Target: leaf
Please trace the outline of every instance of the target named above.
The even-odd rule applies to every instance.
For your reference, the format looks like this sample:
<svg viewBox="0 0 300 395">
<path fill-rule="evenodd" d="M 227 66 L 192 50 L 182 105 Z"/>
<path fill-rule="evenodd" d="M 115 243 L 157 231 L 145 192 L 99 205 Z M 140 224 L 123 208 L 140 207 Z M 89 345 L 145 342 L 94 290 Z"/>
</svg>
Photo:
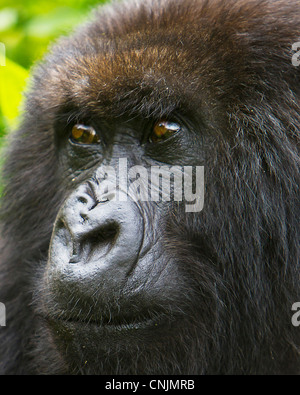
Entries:
<svg viewBox="0 0 300 395">
<path fill-rule="evenodd" d="M 53 10 L 45 15 L 39 15 L 31 19 L 26 28 L 26 32 L 29 37 L 37 37 L 41 38 L 46 37 L 54 37 L 61 33 L 65 33 L 69 31 L 73 26 L 81 22 L 85 19 L 85 14 L 78 10 L 66 7 L 61 7 Z"/>
<path fill-rule="evenodd" d="M 6 58 L 5 61 L 5 66 L 0 66 L 0 112 L 3 117 L 5 122 L 8 124 L 9 128 L 15 128 L 17 125 L 17 119 L 20 112 L 20 107 L 22 99 L 22 93 L 26 85 L 26 81 L 29 75 L 28 71 L 23 68 L 10 60 Z"/>
<path fill-rule="evenodd" d="M 17 23 L 18 18 L 18 14 L 16 10 L 12 8 L 5 8 L 1 10 L 0 11 L 0 32 L 2 32 L 11 28 Z"/>
</svg>

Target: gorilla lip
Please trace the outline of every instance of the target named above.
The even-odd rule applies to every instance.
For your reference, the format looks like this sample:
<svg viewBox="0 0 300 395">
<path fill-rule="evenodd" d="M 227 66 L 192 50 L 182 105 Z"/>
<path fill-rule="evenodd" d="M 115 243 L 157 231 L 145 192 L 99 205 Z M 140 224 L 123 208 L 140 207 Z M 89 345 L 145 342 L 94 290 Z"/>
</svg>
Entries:
<svg viewBox="0 0 300 395">
<path fill-rule="evenodd" d="M 81 316 L 80 313 L 71 315 L 66 314 L 62 311 L 55 311 L 51 308 L 48 300 L 44 306 L 44 311 L 43 315 L 45 320 L 52 326 L 59 326 L 73 328 L 71 327 L 93 328 L 99 331 L 119 332 L 135 330 L 157 329 L 170 323 L 175 321 L 176 317 L 170 312 L 158 306 L 149 307 L 148 309 L 143 311 L 133 310 L 128 314 L 124 314 L 124 312 L 128 311 L 128 307 L 124 305 L 121 307 L 112 306 L 104 311 L 104 307 L 98 306 L 98 312 L 91 312 L 89 316 Z M 115 308 L 115 312 L 111 311 Z"/>
<path fill-rule="evenodd" d="M 109 320 L 103 319 L 96 320 L 94 319 L 83 319 L 77 318 L 57 317 L 53 316 L 46 319 L 52 327 L 52 324 L 56 325 L 60 323 L 64 326 L 72 327 L 73 326 L 81 326 L 85 328 L 92 327 L 96 328 L 101 331 L 103 330 L 108 331 L 119 332 L 135 330 L 150 329 L 152 330 L 159 327 L 167 322 L 162 313 L 161 315 L 156 314 L 153 318 L 148 315 L 147 317 L 146 315 L 139 320 L 133 317 L 133 320 L 123 318 L 118 320 L 118 317 L 110 318 Z"/>
</svg>

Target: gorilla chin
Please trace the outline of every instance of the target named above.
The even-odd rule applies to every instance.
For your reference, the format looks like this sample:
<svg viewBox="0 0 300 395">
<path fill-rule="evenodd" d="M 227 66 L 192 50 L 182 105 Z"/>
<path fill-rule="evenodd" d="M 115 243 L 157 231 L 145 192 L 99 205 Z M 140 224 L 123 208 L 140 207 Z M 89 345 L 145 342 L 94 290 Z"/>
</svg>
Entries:
<svg viewBox="0 0 300 395">
<path fill-rule="evenodd" d="M 7 326 L 0 328 L 0 374 L 300 374 L 300 330 L 291 324 L 293 304 L 300 300 L 299 244 L 299 187 L 300 69 L 292 64 L 294 42 L 299 42 L 300 10 L 297 0 L 129 0 L 98 7 L 89 21 L 68 37 L 61 38 L 34 70 L 20 127 L 9 137 L 2 177 L 4 188 L 0 212 L 0 302 L 6 305 Z"/>
</svg>

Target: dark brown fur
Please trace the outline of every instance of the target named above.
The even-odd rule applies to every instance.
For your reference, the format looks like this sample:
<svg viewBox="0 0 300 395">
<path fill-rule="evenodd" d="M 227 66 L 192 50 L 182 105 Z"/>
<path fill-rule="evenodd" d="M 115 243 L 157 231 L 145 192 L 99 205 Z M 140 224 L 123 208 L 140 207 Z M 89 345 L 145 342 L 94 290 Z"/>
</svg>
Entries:
<svg viewBox="0 0 300 395">
<path fill-rule="evenodd" d="M 205 210 L 197 216 L 187 218 L 179 214 L 170 218 L 165 253 L 176 257 L 186 275 L 191 277 L 190 286 L 194 291 L 189 313 L 196 324 L 182 332 L 180 345 L 169 342 L 154 353 L 145 350 L 137 360 L 123 366 L 121 356 L 109 355 L 95 367 L 88 367 L 83 373 L 176 373 L 229 374 L 300 373 L 300 329 L 291 325 L 291 305 L 300 300 L 299 241 L 299 154 L 298 150 L 300 123 L 300 68 L 292 67 L 292 44 L 300 40 L 300 9 L 298 0 L 166 0 L 128 1 L 99 9 L 89 23 L 81 27 L 69 38 L 62 38 L 34 72 L 21 127 L 12 138 L 4 170 L 5 194 L 2 200 L 2 236 L 0 276 L 1 280 L 0 301 L 7 305 L 7 328 L 0 328 L 0 372 L 5 374 L 18 373 L 68 373 L 68 366 L 54 344 L 52 337 L 37 314 L 40 310 L 36 284 L 42 275 L 54 220 L 63 199 L 72 187 L 65 187 L 66 174 L 62 177 L 56 155 L 54 126 L 62 111 L 66 114 L 71 102 L 78 110 L 75 116 L 82 120 L 87 114 L 108 119 L 137 116 L 158 118 L 167 116 L 177 109 L 206 125 L 199 132 L 207 143 L 205 165 L 207 169 Z"/>
</svg>

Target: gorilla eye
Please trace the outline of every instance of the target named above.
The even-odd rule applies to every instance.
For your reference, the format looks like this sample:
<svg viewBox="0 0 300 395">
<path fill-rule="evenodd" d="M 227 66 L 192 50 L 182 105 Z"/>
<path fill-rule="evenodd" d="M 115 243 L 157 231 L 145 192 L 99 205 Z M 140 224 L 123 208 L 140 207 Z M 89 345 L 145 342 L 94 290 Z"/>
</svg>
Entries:
<svg viewBox="0 0 300 395">
<path fill-rule="evenodd" d="M 93 127 L 89 127 L 81 124 L 76 124 L 72 129 L 71 136 L 71 140 L 76 143 L 81 144 L 99 144 L 100 142 L 99 136 L 97 134 L 94 128 Z"/>
<path fill-rule="evenodd" d="M 152 132 L 150 136 L 150 142 L 155 143 L 166 140 L 167 139 L 173 135 L 181 130 L 181 126 L 178 123 L 165 121 L 158 121 L 154 126 L 152 130 Z"/>
</svg>

